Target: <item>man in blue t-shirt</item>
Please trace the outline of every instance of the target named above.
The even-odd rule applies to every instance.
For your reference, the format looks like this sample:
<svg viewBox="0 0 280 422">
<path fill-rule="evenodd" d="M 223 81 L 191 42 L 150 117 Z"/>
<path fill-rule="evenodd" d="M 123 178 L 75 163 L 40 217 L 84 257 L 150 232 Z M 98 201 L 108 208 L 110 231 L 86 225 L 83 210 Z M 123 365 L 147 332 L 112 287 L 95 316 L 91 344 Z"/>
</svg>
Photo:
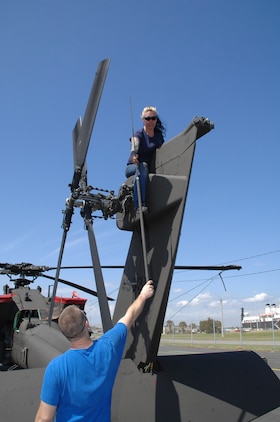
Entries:
<svg viewBox="0 0 280 422">
<path fill-rule="evenodd" d="M 59 325 L 62 332 L 70 340 L 70 349 L 63 354 L 53 359 L 46 368 L 41 391 L 41 400 L 37 414 L 34 422 L 57 422 L 84 421 L 109 422 L 112 392 L 115 379 L 122 356 L 126 340 L 127 332 L 143 310 L 146 300 L 152 297 L 154 293 L 153 281 L 149 280 L 143 287 L 137 299 L 130 305 L 125 314 L 112 329 L 106 332 L 99 340 L 91 341 L 89 334 L 89 324 L 84 312 L 74 305 L 69 306 L 63 310 L 59 318 Z"/>
</svg>

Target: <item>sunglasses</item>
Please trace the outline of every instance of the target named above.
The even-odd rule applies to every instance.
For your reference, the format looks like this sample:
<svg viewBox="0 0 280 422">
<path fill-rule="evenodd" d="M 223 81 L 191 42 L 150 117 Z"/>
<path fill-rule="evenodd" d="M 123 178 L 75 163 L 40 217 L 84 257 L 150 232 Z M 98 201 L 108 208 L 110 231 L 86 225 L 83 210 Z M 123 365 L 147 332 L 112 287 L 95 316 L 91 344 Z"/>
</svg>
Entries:
<svg viewBox="0 0 280 422">
<path fill-rule="evenodd" d="M 157 116 L 150 116 L 152 117 L 148 116 L 143 118 L 145 119 L 144 120 L 148 121 L 153 120 L 153 121 L 157 120 Z"/>
</svg>

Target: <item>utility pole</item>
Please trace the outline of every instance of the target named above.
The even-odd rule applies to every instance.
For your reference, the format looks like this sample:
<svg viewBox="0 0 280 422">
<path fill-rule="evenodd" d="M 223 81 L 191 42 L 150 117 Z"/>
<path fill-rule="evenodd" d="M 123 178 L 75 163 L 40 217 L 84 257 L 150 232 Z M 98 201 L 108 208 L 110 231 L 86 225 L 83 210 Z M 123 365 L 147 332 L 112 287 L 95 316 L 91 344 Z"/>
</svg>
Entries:
<svg viewBox="0 0 280 422">
<path fill-rule="evenodd" d="M 223 313 L 223 302 L 221 297 L 220 302 L 221 318 L 221 333 L 223 339 L 224 336 L 224 328 Z"/>
</svg>

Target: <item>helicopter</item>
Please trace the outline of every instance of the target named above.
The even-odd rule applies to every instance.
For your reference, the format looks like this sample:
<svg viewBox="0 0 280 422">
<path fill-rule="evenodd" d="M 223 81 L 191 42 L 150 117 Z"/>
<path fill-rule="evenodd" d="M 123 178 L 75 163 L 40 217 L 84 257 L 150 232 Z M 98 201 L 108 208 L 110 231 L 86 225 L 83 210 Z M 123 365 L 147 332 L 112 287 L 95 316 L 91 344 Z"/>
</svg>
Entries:
<svg viewBox="0 0 280 422">
<path fill-rule="evenodd" d="M 148 215 L 135 211 L 133 201 L 133 178 L 126 179 L 116 195 L 111 191 L 95 194 L 87 179 L 86 156 L 101 96 L 109 66 L 110 58 L 99 63 L 83 119 L 78 119 L 73 130 L 74 171 L 62 223 L 63 232 L 52 292 L 47 301 L 48 316 L 40 320 L 39 313 L 32 314 L 28 298 L 32 299 L 31 292 L 25 292 L 21 318 L 17 319 L 17 312 L 13 315 L 17 322 L 12 326 L 13 338 L 21 328 L 32 333 L 45 327 L 54 337 L 53 343 L 56 347 L 61 334 L 55 321 L 58 315 L 56 293 L 62 267 L 63 254 L 75 207 L 79 208 L 88 236 L 96 287 L 96 294 L 99 304 L 103 331 L 110 329 L 124 314 L 129 305 L 134 301 L 147 279 L 153 279 L 155 288 L 154 298 L 146 306 L 128 336 L 123 356 L 114 387 L 111 412 L 111 421 L 190 421 L 250 421 L 280 406 L 280 381 L 262 358 L 253 352 L 242 351 L 172 356 L 159 356 L 158 350 L 172 281 L 191 173 L 197 141 L 214 129 L 214 123 L 207 118 L 196 116 L 184 130 L 156 151 L 151 165 L 147 190 Z M 104 221 L 116 215 L 116 226 L 121 231 L 130 231 L 132 235 L 113 315 L 111 316 L 94 231 L 92 212 L 101 211 Z M 16 420 L 29 421 L 34 419 L 39 401 L 39 395 L 45 364 L 37 363 L 33 366 L 28 364 L 25 369 L 0 372 L 1 419 L 5 421 Z M 20 275 L 25 273 L 20 265 L 3 264 L 2 268 L 7 273 L 12 270 Z M 241 269 L 237 266 L 217 267 L 211 268 L 221 271 Z M 14 308 L 13 292 L 5 291 L 4 295 Z M 23 354 L 27 356 L 33 353 L 26 344 L 21 344 Z M 16 289 L 27 289 L 22 275 Z M 32 264 L 27 265 L 25 275 L 32 276 Z M 39 267 L 36 275 L 43 275 L 45 270 Z M 62 353 L 68 344 L 63 344 L 57 354 Z M 64 304 L 75 302 L 75 296 Z M 41 354 L 43 349 L 38 347 L 37 354 Z M 6 329 L 6 319 L 2 323 Z"/>
<path fill-rule="evenodd" d="M 0 263 L 0 274 L 8 276 L 14 287 L 10 289 L 9 285 L 4 285 L 3 290 L 4 294 L 0 296 L 0 371 L 45 367 L 51 359 L 69 349 L 69 341 L 61 333 L 57 326 L 58 318 L 62 310 L 67 306 L 74 304 L 84 311 L 87 299 L 79 297 L 77 289 L 96 297 L 98 292 L 59 277 L 59 283 L 65 284 L 75 289 L 70 297 L 56 297 L 52 318 L 51 326 L 47 323 L 50 307 L 51 296 L 49 287 L 47 296 L 42 295 L 42 287 L 33 288 L 29 287 L 39 276 L 51 280 L 56 280 L 53 276 L 44 274 L 57 268 L 53 267 L 39 266 L 28 263 L 12 264 Z M 89 266 L 74 266 L 72 267 L 62 267 L 62 269 L 93 268 Z M 193 269 L 198 267 L 184 266 L 179 267 L 186 269 Z M 113 301 L 113 298 L 107 297 L 107 301 Z M 123 266 L 114 266 L 118 268 L 123 268 Z"/>
<path fill-rule="evenodd" d="M 44 274 L 44 273 L 54 269 L 46 266 L 38 266 L 27 263 L 14 264 L 0 263 L 0 274 L 7 275 L 14 284 L 14 288 L 10 288 L 7 284 L 3 287 L 4 294 L 0 296 L 0 370 L 14 370 L 18 368 L 33 368 L 44 367 L 51 359 L 69 348 L 69 341 L 63 336 L 62 336 L 57 324 L 58 318 L 62 310 L 67 306 L 74 304 L 84 311 L 84 309 L 87 299 L 80 298 L 75 289 L 71 297 L 56 297 L 54 310 L 50 326 L 48 323 L 48 319 L 50 304 L 50 291 L 46 297 L 42 294 L 42 290 L 39 285 L 35 290 L 29 287 L 40 276 L 54 281 L 54 277 Z M 60 278 L 59 282 L 94 296 L 98 296 L 96 292 L 88 288 Z M 114 300 L 108 297 L 107 300 Z M 13 278 L 16 274 L 17 278 Z"/>
</svg>

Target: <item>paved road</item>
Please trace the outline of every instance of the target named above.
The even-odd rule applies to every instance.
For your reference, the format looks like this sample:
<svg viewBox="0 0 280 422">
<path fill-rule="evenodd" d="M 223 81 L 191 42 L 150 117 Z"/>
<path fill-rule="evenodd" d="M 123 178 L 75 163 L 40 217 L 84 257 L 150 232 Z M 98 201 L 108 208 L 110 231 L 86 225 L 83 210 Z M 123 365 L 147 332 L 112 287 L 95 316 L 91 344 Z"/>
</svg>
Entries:
<svg viewBox="0 0 280 422">
<path fill-rule="evenodd" d="M 195 348 L 188 347 L 168 345 L 160 345 L 159 351 L 159 355 L 189 354 L 202 353 L 208 353 L 225 352 L 225 350 L 217 349 L 212 348 L 210 352 L 210 350 L 202 347 L 203 348 L 193 347 Z M 261 357 L 266 359 L 268 364 L 280 380 L 280 352 L 257 352 Z M 280 421 L 280 407 L 273 411 L 259 418 L 255 419 L 256 422 L 273 422 Z"/>
</svg>

